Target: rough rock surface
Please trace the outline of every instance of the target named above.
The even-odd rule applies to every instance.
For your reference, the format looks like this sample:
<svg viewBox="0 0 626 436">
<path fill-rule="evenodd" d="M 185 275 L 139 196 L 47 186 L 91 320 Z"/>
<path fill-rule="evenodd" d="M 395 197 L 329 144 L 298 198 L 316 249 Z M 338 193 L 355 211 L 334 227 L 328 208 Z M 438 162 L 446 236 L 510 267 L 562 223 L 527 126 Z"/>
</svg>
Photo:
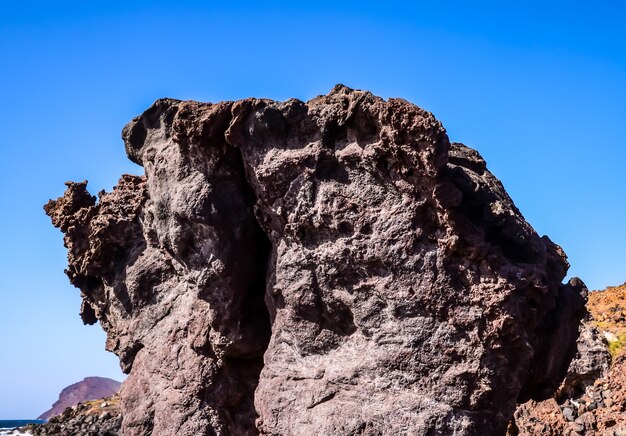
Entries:
<svg viewBox="0 0 626 436">
<path fill-rule="evenodd" d="M 578 353 L 569 368 L 566 378 L 554 397 L 542 402 L 529 402 L 519 406 L 509 429 L 510 434 L 528 436 L 540 434 L 553 435 L 604 435 L 609 436 L 626 435 L 626 355 L 623 351 L 624 335 L 626 331 L 626 321 L 623 315 L 626 311 L 625 295 L 626 285 L 590 293 L 588 307 L 591 316 L 585 323 L 578 341 Z M 617 355 L 612 362 L 610 351 Z"/>
<path fill-rule="evenodd" d="M 601 291 L 597 291 L 590 293 L 587 306 L 594 317 L 594 324 L 602 333 L 609 344 L 609 350 L 614 357 L 616 357 L 623 352 L 626 346 L 626 283 L 619 286 L 612 286 Z"/>
<path fill-rule="evenodd" d="M 62 390 L 57 401 L 53 404 L 51 409 L 45 412 L 36 419 L 46 420 L 63 412 L 66 408 L 71 407 L 86 401 L 99 399 L 112 396 L 117 393 L 120 387 L 121 383 L 112 379 L 100 377 L 87 377 L 80 382 L 70 385 Z"/>
<path fill-rule="evenodd" d="M 119 403 L 121 403 L 117 395 L 112 397 L 81 403 L 71 407 L 66 408 L 62 413 L 51 418 L 47 423 L 41 424 L 31 424 L 18 429 L 19 434 L 30 434 L 38 436 L 117 436 L 121 434 L 121 424 L 122 420 Z"/>
<path fill-rule="evenodd" d="M 517 402 L 550 397 L 559 385 L 574 354 L 579 322 L 584 314 L 584 285 L 577 279 L 561 285 L 568 266 L 563 250 L 531 229 L 478 153 L 460 144 L 450 144 L 441 124 L 429 113 L 401 99 L 386 100 L 338 85 L 330 93 L 307 102 L 252 99 L 214 104 L 162 99 L 126 126 L 123 132 L 128 157 L 145 168 L 144 177 L 123 176 L 116 188 L 97 199 L 86 191 L 86 183 L 69 183 L 65 195 L 44 208 L 64 234 L 69 254 L 68 277 L 83 293 L 82 317 L 87 324 L 99 321 L 108 335 L 107 348 L 117 354 L 128 377 L 121 390 L 124 435 L 216 435 L 352 435 L 503 434 Z"/>
<path fill-rule="evenodd" d="M 530 401 L 519 406 L 515 412 L 513 421 L 508 431 L 510 435 L 522 435 L 526 436 L 540 435 L 588 434 L 593 430 L 597 430 L 596 419 L 590 420 L 597 408 L 603 406 L 606 395 L 602 388 L 601 379 L 608 373 L 611 361 L 606 342 L 599 331 L 588 321 L 583 326 L 578 341 L 578 351 L 568 370 L 567 374 L 562 384 L 552 398 L 540 402 Z"/>
</svg>

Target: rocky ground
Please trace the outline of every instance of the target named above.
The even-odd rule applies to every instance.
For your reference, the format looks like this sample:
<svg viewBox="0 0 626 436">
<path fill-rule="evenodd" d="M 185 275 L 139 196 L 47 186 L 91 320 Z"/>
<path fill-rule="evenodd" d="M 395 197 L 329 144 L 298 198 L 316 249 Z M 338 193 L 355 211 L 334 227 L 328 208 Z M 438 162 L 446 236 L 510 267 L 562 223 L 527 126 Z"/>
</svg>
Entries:
<svg viewBox="0 0 626 436">
<path fill-rule="evenodd" d="M 518 407 L 509 430 L 509 435 L 594 435 L 611 436 L 626 435 L 626 352 L 623 348 L 626 335 L 626 284 L 604 290 L 590 293 L 587 305 L 590 315 L 585 322 L 578 343 L 578 354 L 570 366 L 567 377 L 553 398 L 540 402 L 531 401 Z"/>
<path fill-rule="evenodd" d="M 615 287 L 610 287 L 603 291 L 599 292 L 594 292 L 589 295 L 588 307 L 594 318 L 593 324 L 599 328 L 602 332 L 609 345 L 609 350 L 613 357 L 616 357 L 622 353 L 626 342 L 626 283 Z"/>
<path fill-rule="evenodd" d="M 62 390 L 57 401 L 53 404 L 51 409 L 45 412 L 36 419 L 49 420 L 50 418 L 60 414 L 68 408 L 85 402 L 108 397 L 115 395 L 119 390 L 121 383 L 112 379 L 100 377 L 86 377 L 85 379 L 77 383 L 70 385 Z"/>
<path fill-rule="evenodd" d="M 29 425 L 17 430 L 26 433 L 39 436 L 114 436 L 121 434 L 120 430 L 122 418 L 120 412 L 120 400 L 118 395 L 111 397 L 87 402 L 68 408 L 61 414 L 51 418 L 47 423 L 39 425 Z"/>
</svg>

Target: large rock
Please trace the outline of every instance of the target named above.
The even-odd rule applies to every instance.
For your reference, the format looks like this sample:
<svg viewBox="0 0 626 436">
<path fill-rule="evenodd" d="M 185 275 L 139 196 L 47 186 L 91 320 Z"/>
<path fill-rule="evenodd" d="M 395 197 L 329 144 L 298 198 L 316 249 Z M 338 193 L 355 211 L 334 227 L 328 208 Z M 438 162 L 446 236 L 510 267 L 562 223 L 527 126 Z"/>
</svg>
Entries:
<svg viewBox="0 0 626 436">
<path fill-rule="evenodd" d="M 597 415 L 605 406 L 605 401 L 608 394 L 605 388 L 607 374 L 611 365 L 611 357 L 608 351 L 606 342 L 590 318 L 583 325 L 579 336 L 576 356 L 572 361 L 565 378 L 553 398 L 538 402 L 532 400 L 518 406 L 508 430 L 509 436 L 555 435 L 595 435 L 598 428 Z"/>
<path fill-rule="evenodd" d="M 626 322 L 624 316 L 626 312 L 626 285 L 590 293 L 588 302 L 589 316 L 583 325 L 578 341 L 577 353 L 561 386 L 552 398 L 541 402 L 530 401 L 518 407 L 509 429 L 509 435 L 531 436 L 539 434 L 551 435 L 620 436 L 626 434 L 626 354 L 623 349 L 626 333 Z M 615 339 L 609 342 L 607 338 Z"/>
<path fill-rule="evenodd" d="M 125 127 L 123 134 L 129 158 L 145 168 L 144 177 L 124 176 L 112 193 L 101 193 L 99 202 L 86 191 L 86 183 L 70 183 L 64 196 L 45 205 L 54 225 L 62 229 L 69 252 L 68 277 L 83 293 L 82 317 L 87 324 L 99 321 L 108 334 L 107 348 L 119 355 L 122 367 L 129 375 L 121 390 L 124 434 L 193 435 L 503 434 L 517 402 L 548 398 L 559 385 L 575 351 L 578 324 L 585 311 L 582 281 L 561 284 L 568 267 L 564 252 L 546 237 L 539 237 L 524 219 L 478 153 L 460 144 L 450 144 L 441 124 L 429 113 L 401 99 L 386 100 L 338 85 L 330 93 L 307 102 L 252 99 L 214 104 L 162 99 Z"/>
</svg>

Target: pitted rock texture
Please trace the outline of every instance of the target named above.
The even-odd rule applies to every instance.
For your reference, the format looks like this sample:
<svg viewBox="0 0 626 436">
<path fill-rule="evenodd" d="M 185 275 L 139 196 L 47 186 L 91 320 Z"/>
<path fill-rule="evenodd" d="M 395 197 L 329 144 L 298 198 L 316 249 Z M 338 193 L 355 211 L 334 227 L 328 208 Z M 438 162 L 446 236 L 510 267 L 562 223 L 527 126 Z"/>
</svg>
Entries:
<svg viewBox="0 0 626 436">
<path fill-rule="evenodd" d="M 578 341 L 577 354 L 571 363 L 564 381 L 553 397 L 544 401 L 538 402 L 532 400 L 518 406 L 508 430 L 509 436 L 558 435 L 589 435 L 602 434 L 613 435 L 613 433 L 596 433 L 602 425 L 597 419 L 605 405 L 605 401 L 608 397 L 608 391 L 604 389 L 611 364 L 611 359 L 606 342 L 600 332 L 593 325 L 593 320 L 587 320 L 583 326 Z"/>
<path fill-rule="evenodd" d="M 590 293 L 588 303 L 589 317 L 584 323 L 578 342 L 578 351 L 568 370 L 567 376 L 553 398 L 540 402 L 531 401 L 518 406 L 509 429 L 509 435 L 531 436 L 539 434 L 544 435 L 560 435 L 617 436 L 626 435 L 626 354 L 623 349 L 624 333 L 626 329 L 624 296 L 626 287 L 622 285 Z"/>
<path fill-rule="evenodd" d="M 64 196 L 45 205 L 54 225 L 62 229 L 69 252 L 68 276 L 83 294 L 82 317 L 88 324 L 99 320 L 108 335 L 107 348 L 117 354 L 128 377 L 121 390 L 124 435 L 191 435 L 360 435 L 503 434 L 517 402 L 550 397 L 559 385 L 575 352 L 578 324 L 584 313 L 584 285 L 577 279 L 561 284 L 568 267 L 564 252 L 547 238 L 536 235 L 477 152 L 459 144 L 450 144 L 442 125 L 429 113 L 402 99 L 384 99 L 339 85 L 328 94 L 307 102 L 254 99 L 214 104 L 161 99 L 123 130 L 128 157 L 145 168 L 144 177 L 124 176 L 112 193 L 102 193 L 98 201 L 87 192 L 85 183 L 70 183 Z"/>
</svg>

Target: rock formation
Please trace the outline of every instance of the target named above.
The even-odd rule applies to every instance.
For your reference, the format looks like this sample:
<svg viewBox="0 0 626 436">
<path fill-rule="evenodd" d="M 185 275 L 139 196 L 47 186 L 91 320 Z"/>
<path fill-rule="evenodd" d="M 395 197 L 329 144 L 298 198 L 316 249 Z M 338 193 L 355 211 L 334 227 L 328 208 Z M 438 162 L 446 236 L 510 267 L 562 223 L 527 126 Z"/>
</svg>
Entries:
<svg viewBox="0 0 626 436">
<path fill-rule="evenodd" d="M 36 419 L 47 420 L 52 417 L 62 413 L 65 409 L 86 401 L 100 399 L 105 397 L 109 397 L 117 393 L 120 387 L 121 383 L 108 378 L 98 377 L 87 377 L 80 382 L 70 385 L 62 390 L 57 401 L 53 404 L 51 409 L 45 412 Z"/>
<path fill-rule="evenodd" d="M 121 435 L 120 431 L 122 418 L 120 412 L 120 400 L 118 395 L 110 397 L 81 403 L 65 409 L 61 414 L 51 417 L 47 423 L 41 424 L 30 424 L 15 431 L 22 435 L 26 434 L 38 436 L 116 436 Z"/>
<path fill-rule="evenodd" d="M 590 315 L 584 324 L 578 343 L 577 355 L 571 364 L 565 379 L 553 398 L 540 402 L 531 401 L 519 406 L 509 429 L 509 435 L 531 436 L 540 434 L 545 435 L 555 435 L 617 436 L 626 434 L 626 354 L 623 349 L 626 332 L 626 285 L 590 293 L 588 304 Z"/>
<path fill-rule="evenodd" d="M 559 385 L 575 352 L 579 321 L 584 315 L 585 288 L 580 279 L 561 284 L 568 267 L 564 251 L 529 226 L 476 150 L 450 142 L 441 124 L 429 113 L 401 99 L 384 99 L 339 85 L 328 94 L 307 102 L 254 99 L 214 104 L 160 99 L 123 129 L 128 158 L 144 167 L 145 176 L 123 176 L 112 192 L 93 197 L 86 191 L 86 182 L 69 184 L 64 196 L 44 207 L 54 225 L 63 231 L 69 254 L 68 277 L 84 296 L 81 316 L 86 323 L 100 322 L 107 334 L 107 349 L 116 353 L 128 377 L 121 390 L 124 435 L 294 435 L 503 434 L 518 402 L 549 398 Z"/>
<path fill-rule="evenodd" d="M 613 286 L 609 287 L 604 290 L 590 293 L 589 298 L 588 307 L 593 316 L 593 324 L 601 331 L 609 346 L 609 350 L 614 358 L 622 354 L 626 346 L 626 283 L 619 286 Z"/>
</svg>

